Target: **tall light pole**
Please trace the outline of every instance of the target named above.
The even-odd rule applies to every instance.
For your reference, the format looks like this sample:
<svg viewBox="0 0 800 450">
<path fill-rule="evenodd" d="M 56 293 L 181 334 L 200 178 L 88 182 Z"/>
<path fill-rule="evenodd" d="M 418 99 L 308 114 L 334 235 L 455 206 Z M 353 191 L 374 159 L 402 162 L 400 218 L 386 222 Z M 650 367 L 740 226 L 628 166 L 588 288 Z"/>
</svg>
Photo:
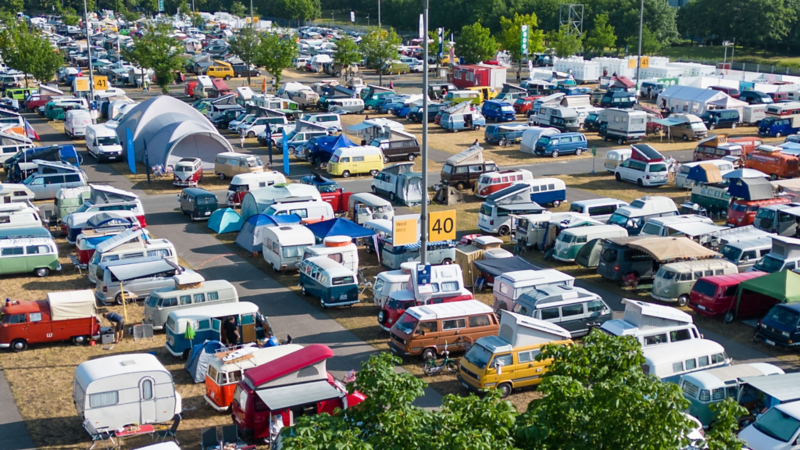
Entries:
<svg viewBox="0 0 800 450">
<path fill-rule="evenodd" d="M 723 45 L 725 49 L 724 54 L 724 59 L 723 63 L 724 65 L 727 61 L 727 48 L 733 44 L 729 41 L 723 41 L 722 44 Z"/>
<path fill-rule="evenodd" d="M 90 100 L 89 98 L 90 105 L 94 98 L 94 86 L 93 75 L 92 52 L 91 31 L 91 27 L 88 18 L 88 11 L 87 4 L 86 0 L 84 0 L 84 16 L 86 23 L 87 42 L 88 58 L 89 78 Z M 92 118 L 93 124 L 95 121 L 94 114 L 97 114 L 92 112 Z"/>
<path fill-rule="evenodd" d="M 378 27 L 381 28 L 381 0 L 378 0 Z"/>
<path fill-rule="evenodd" d="M 427 265 L 428 231 L 428 141 L 428 70 L 429 66 L 428 59 L 429 54 L 428 31 L 428 22 L 429 0 L 423 0 L 424 8 L 424 14 L 423 25 L 424 29 L 423 38 L 423 81 L 422 94 L 423 104 L 422 117 L 423 129 L 421 154 L 422 164 L 422 174 L 423 196 L 420 227 L 421 239 L 421 264 Z"/>
<path fill-rule="evenodd" d="M 644 0 L 641 0 L 640 13 L 640 26 L 638 44 L 637 69 L 636 67 L 636 83 L 639 87 L 639 79 L 641 63 L 642 49 L 643 20 L 644 4 Z"/>
</svg>

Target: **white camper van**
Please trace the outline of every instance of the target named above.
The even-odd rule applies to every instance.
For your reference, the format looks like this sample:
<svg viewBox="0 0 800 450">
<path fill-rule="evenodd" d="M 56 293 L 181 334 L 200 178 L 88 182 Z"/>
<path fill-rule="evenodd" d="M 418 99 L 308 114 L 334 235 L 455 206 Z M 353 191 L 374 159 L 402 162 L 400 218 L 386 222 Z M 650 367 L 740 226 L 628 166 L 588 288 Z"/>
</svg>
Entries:
<svg viewBox="0 0 800 450">
<path fill-rule="evenodd" d="M 122 147 L 115 130 L 103 124 L 89 125 L 86 129 L 86 144 L 88 153 L 92 156 L 99 162 L 105 160 L 105 161 L 122 160 Z"/>
<path fill-rule="evenodd" d="M 573 286 L 574 281 L 574 277 L 554 269 L 544 269 L 540 270 L 524 270 L 505 273 L 495 279 L 493 287 L 494 302 L 493 309 L 497 314 L 501 310 L 511 311 L 515 301 L 524 294 L 533 290 L 549 286 Z"/>
<path fill-rule="evenodd" d="M 773 273 L 788 270 L 796 270 L 800 261 L 800 239 L 793 238 L 782 236 L 772 236 L 772 247 L 771 251 L 756 262 L 756 264 L 746 271 L 761 271 L 769 273 Z"/>
<path fill-rule="evenodd" d="M 302 260 L 306 249 L 315 244 L 315 237 L 311 231 L 303 225 L 286 225 L 278 227 L 267 227 L 262 230 L 262 252 L 264 260 L 272 267 L 275 272 L 279 271 L 284 272 L 298 269 L 299 264 Z"/>
<path fill-rule="evenodd" d="M 322 244 L 313 245 L 306 248 L 303 257 L 305 259 L 320 256 L 326 256 L 330 259 L 339 263 L 354 273 L 358 271 L 359 261 L 357 247 L 349 236 L 329 236 L 324 239 Z"/>
<path fill-rule="evenodd" d="M 129 425 L 137 424 L 141 425 L 167 422 L 182 411 L 181 397 L 175 389 L 172 375 L 153 355 L 141 353 L 131 353 L 93 359 L 82 363 L 76 368 L 73 383 L 73 401 L 85 427 L 101 432 L 117 430 Z"/>
<path fill-rule="evenodd" d="M 623 298 L 625 305 L 625 311 L 622 319 L 613 319 L 602 324 L 600 329 L 614 336 L 634 336 L 644 347 L 693 339 L 701 339 L 701 335 L 693 322 L 692 316 L 673 307 L 655 304 Z"/>
<path fill-rule="evenodd" d="M 86 134 L 87 127 L 92 124 L 91 116 L 89 111 L 80 109 L 74 109 L 66 112 L 65 114 L 64 129 L 65 133 L 72 138 L 85 136 Z"/>
</svg>

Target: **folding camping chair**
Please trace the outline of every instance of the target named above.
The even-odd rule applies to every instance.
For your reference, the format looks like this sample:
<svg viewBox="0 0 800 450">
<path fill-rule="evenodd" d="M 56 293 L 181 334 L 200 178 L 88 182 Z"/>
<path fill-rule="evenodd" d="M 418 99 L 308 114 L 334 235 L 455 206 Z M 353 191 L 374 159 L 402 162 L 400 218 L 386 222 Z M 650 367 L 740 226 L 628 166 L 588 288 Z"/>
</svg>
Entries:
<svg viewBox="0 0 800 450">
<path fill-rule="evenodd" d="M 207 428 L 201 429 L 201 450 L 208 450 L 219 446 L 219 441 L 216 427 Z"/>
<path fill-rule="evenodd" d="M 81 264 L 75 254 L 70 254 L 69 257 L 70 261 L 73 265 L 75 270 L 78 270 L 80 275 L 82 275 L 82 270 L 88 269 L 86 264 Z"/>
<path fill-rule="evenodd" d="M 176 444 L 180 444 L 175 434 L 179 426 L 182 419 L 181 414 L 176 414 L 172 425 L 169 429 L 158 431 L 152 436 L 154 441 L 160 438 L 159 442 L 163 442 L 169 437 L 173 438 Z"/>
<path fill-rule="evenodd" d="M 112 435 L 107 431 L 99 431 L 92 425 L 91 421 L 87 419 L 82 424 L 85 430 L 89 433 L 92 438 L 92 444 L 89 450 L 92 450 L 98 443 L 102 443 L 107 450 L 113 449 L 117 447 L 117 444 L 114 440 Z M 111 444 L 109 447 L 109 443 Z"/>
</svg>

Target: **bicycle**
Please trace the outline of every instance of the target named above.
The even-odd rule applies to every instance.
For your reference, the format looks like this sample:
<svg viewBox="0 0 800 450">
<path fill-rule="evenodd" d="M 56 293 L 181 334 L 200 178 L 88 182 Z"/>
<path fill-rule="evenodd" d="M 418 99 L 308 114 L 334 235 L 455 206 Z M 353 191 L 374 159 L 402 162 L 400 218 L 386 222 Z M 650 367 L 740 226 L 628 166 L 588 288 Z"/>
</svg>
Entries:
<svg viewBox="0 0 800 450">
<path fill-rule="evenodd" d="M 440 373 L 446 368 L 448 372 L 453 374 L 458 372 L 458 366 L 457 362 L 449 358 L 449 351 L 447 348 L 447 344 L 445 344 L 445 348 L 442 354 L 444 358 L 441 365 L 438 365 L 436 361 L 436 353 L 433 358 L 426 359 L 425 364 L 422 369 L 426 375 L 431 376 Z M 433 346 L 434 351 L 438 353 L 437 346 Z"/>
</svg>

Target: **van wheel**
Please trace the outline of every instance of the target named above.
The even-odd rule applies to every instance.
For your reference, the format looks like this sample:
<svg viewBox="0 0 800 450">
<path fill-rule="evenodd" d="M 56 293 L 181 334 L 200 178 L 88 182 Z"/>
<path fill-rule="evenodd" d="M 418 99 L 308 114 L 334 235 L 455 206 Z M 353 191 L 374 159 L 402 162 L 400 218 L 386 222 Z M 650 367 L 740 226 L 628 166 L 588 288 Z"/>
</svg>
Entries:
<svg viewBox="0 0 800 450">
<path fill-rule="evenodd" d="M 708 129 L 710 130 L 714 130 L 715 128 L 715 124 L 711 123 L 710 125 L 709 123 Z"/>
<path fill-rule="evenodd" d="M 496 388 L 500 391 L 501 398 L 505 398 L 509 396 L 512 392 L 512 388 L 510 384 L 506 383 L 502 383 Z"/>
<path fill-rule="evenodd" d="M 421 355 L 424 360 L 435 360 L 437 355 L 436 352 L 433 348 L 425 348 L 421 354 Z"/>
<path fill-rule="evenodd" d="M 389 198 L 390 202 L 394 202 L 396 197 L 394 192 L 390 192 L 389 194 Z"/>
<path fill-rule="evenodd" d="M 387 319 L 387 315 L 385 310 L 381 310 L 378 314 L 378 320 L 379 324 L 384 325 Z"/>
<path fill-rule="evenodd" d="M 689 301 L 689 299 L 688 295 L 685 294 L 678 297 L 677 302 L 678 306 L 679 306 L 683 307 L 687 305 Z"/>
<path fill-rule="evenodd" d="M 782 137 L 782 133 L 781 132 L 777 132 L 775 136 L 777 138 L 778 138 Z"/>
<path fill-rule="evenodd" d="M 616 181 L 620 182 L 622 181 L 621 177 L 619 173 L 615 173 L 615 177 Z"/>
<path fill-rule="evenodd" d="M 637 186 L 641 188 L 643 187 L 643 183 L 641 179 L 638 179 L 637 182 Z"/>
<path fill-rule="evenodd" d="M 70 338 L 70 343 L 73 345 L 77 346 L 82 345 L 87 341 L 86 336 L 74 336 Z"/>
<path fill-rule="evenodd" d="M 689 136 L 685 134 L 682 137 L 683 141 L 689 141 Z"/>
<path fill-rule="evenodd" d="M 122 305 L 122 293 L 118 293 L 115 297 L 115 303 L 118 305 Z M 125 293 L 125 297 L 128 303 L 131 303 L 133 298 L 129 293 Z"/>
<path fill-rule="evenodd" d="M 256 137 L 256 134 L 252 131 L 250 132 L 248 132 L 247 136 L 248 138 L 252 138 Z"/>
<path fill-rule="evenodd" d="M 416 155 L 412 153 L 408 155 L 408 161 L 412 161 L 412 163 L 415 159 Z"/>
<path fill-rule="evenodd" d="M 735 317 L 733 311 L 731 310 L 727 310 L 723 316 L 723 319 L 724 323 L 728 324 L 733 322 Z"/>
<path fill-rule="evenodd" d="M 480 130 L 481 127 L 479 125 L 475 125 L 473 128 L 473 130 L 477 131 Z"/>
<path fill-rule="evenodd" d="M 39 268 L 35 270 L 35 274 L 39 277 L 44 277 L 48 275 L 50 271 L 48 268 Z"/>
<path fill-rule="evenodd" d="M 608 140 L 606 136 L 602 136 L 602 141 L 605 142 Z"/>
<path fill-rule="evenodd" d="M 777 174 L 770 174 L 770 179 L 773 180 L 773 181 L 778 179 L 778 178 Z"/>
<path fill-rule="evenodd" d="M 368 111 L 372 110 L 374 108 L 370 105 L 367 105 L 365 109 Z"/>
<path fill-rule="evenodd" d="M 575 153 L 576 156 L 580 156 L 582 154 L 583 150 L 580 148 L 578 148 Z"/>
<path fill-rule="evenodd" d="M 378 195 L 378 189 L 374 186 L 372 186 L 371 190 L 374 195 Z"/>
<path fill-rule="evenodd" d="M 226 75 L 224 78 L 225 80 L 229 80 L 231 79 L 230 75 Z"/>
<path fill-rule="evenodd" d="M 618 145 L 622 145 L 626 142 L 624 140 L 620 138 L 619 140 L 618 138 Z"/>
<path fill-rule="evenodd" d="M 509 227 L 504 225 L 505 226 L 501 226 L 498 231 L 498 234 L 502 236 L 506 236 L 508 235 L 510 231 Z"/>
<path fill-rule="evenodd" d="M 736 123 L 732 123 L 731 128 L 734 129 L 735 129 L 737 125 Z"/>
<path fill-rule="evenodd" d="M 301 291 L 302 295 L 307 296 L 309 295 L 304 285 L 301 285 Z"/>
<path fill-rule="evenodd" d="M 349 171 L 345 171 L 342 173 L 342 177 L 344 178 L 348 178 L 350 177 L 350 173 Z"/>
<path fill-rule="evenodd" d="M 456 188 L 459 190 L 464 190 L 466 186 L 465 185 L 463 182 L 459 182 L 456 184 Z"/>
<path fill-rule="evenodd" d="M 28 345 L 26 341 L 22 339 L 17 339 L 11 342 L 11 349 L 15 352 L 20 352 L 26 350 Z"/>
<path fill-rule="evenodd" d="M 383 161 L 384 159 L 384 164 L 388 164 L 390 161 L 388 157 L 386 156 L 384 156 Z"/>
<path fill-rule="evenodd" d="M 556 200 L 553 203 L 552 202 L 553 206 L 557 208 L 559 205 L 560 207 L 561 201 L 557 200 Z"/>
<path fill-rule="evenodd" d="M 224 173 L 220 173 L 219 175 L 219 179 L 221 180 L 225 180 L 225 175 Z"/>
<path fill-rule="evenodd" d="M 553 158 L 557 158 L 559 156 L 559 152 L 557 151 L 553 151 L 552 156 Z"/>
<path fill-rule="evenodd" d="M 368 173 L 373 177 L 377 176 L 378 172 L 379 174 L 378 170 L 372 169 L 374 170 L 372 170 Z"/>
</svg>

